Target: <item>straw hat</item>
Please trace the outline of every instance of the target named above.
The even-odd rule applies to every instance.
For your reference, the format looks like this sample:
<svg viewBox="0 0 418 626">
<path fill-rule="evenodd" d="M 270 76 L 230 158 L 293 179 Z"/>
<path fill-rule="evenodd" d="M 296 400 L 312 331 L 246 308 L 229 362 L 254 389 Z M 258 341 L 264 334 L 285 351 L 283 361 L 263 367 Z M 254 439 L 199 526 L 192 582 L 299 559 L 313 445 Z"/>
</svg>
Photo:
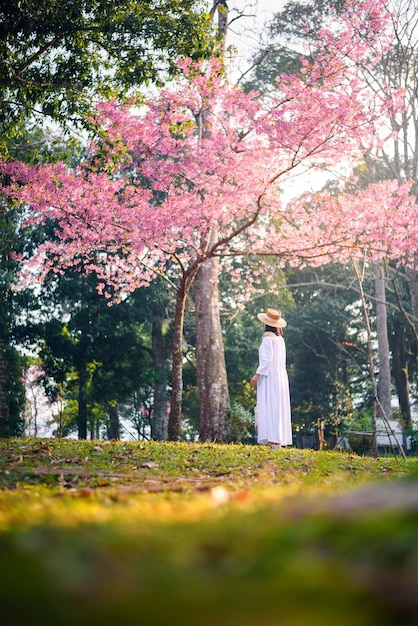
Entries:
<svg viewBox="0 0 418 626">
<path fill-rule="evenodd" d="M 281 317 L 281 311 L 277 309 L 269 308 L 266 313 L 260 313 L 257 315 L 258 319 L 266 325 L 273 327 L 279 328 L 283 328 L 287 325 L 286 321 Z"/>
</svg>

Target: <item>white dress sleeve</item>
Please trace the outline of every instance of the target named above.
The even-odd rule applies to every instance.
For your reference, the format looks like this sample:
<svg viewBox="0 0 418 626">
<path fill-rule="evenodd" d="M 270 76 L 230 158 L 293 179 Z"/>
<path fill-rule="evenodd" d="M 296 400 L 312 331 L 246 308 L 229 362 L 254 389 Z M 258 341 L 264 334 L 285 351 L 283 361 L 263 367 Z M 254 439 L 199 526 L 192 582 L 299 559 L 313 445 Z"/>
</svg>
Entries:
<svg viewBox="0 0 418 626">
<path fill-rule="evenodd" d="M 273 349 L 271 338 L 263 338 L 262 342 L 259 349 L 259 365 L 256 372 L 257 373 L 263 376 L 269 375 L 273 357 Z"/>
</svg>

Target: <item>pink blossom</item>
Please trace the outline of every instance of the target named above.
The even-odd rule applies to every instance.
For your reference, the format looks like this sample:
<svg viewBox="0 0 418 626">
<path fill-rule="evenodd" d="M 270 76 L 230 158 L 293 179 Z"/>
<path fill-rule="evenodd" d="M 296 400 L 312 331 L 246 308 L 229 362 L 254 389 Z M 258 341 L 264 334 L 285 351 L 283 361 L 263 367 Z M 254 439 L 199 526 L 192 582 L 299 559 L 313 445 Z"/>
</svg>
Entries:
<svg viewBox="0 0 418 626">
<path fill-rule="evenodd" d="M 11 182 L 1 192 L 26 206 L 25 226 L 52 220 L 56 227 L 56 239 L 41 245 L 22 271 L 22 278 L 41 280 L 49 271 L 60 272 L 71 266 L 98 273 L 101 293 L 130 291 L 150 283 L 156 275 L 174 276 L 173 261 L 180 276 L 211 255 L 275 254 L 284 262 L 317 264 L 342 259 L 366 245 L 380 254 L 406 258 L 415 252 L 416 226 L 407 227 L 416 216 L 416 206 L 408 195 L 408 187 L 389 182 L 354 195 L 306 197 L 283 207 L 280 191 L 294 173 L 305 169 L 357 165 L 366 149 L 384 144 L 387 118 L 402 106 L 402 94 L 396 91 L 389 97 L 372 92 L 358 67 L 359 58 L 375 64 L 389 43 L 388 27 L 389 19 L 382 2 L 367 0 L 349 2 L 342 20 L 324 33 L 311 65 L 305 61 L 302 75 L 278 77 L 276 92 L 267 102 L 228 83 L 217 59 L 194 64 L 190 59 L 178 61 L 184 75 L 174 86 L 162 90 L 159 97 L 142 104 L 134 101 L 123 107 L 112 101 L 98 104 L 95 120 L 99 137 L 90 142 L 88 161 L 72 169 L 62 163 L 30 166 L 19 163 L 0 163 L 0 171 L 9 175 Z"/>
</svg>

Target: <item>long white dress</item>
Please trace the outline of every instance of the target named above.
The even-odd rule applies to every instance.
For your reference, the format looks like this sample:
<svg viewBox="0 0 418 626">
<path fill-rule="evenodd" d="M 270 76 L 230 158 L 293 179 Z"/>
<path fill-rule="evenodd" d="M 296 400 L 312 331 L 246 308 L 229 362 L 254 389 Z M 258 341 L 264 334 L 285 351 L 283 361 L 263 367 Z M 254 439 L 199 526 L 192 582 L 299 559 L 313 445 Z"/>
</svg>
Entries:
<svg viewBox="0 0 418 626">
<path fill-rule="evenodd" d="M 262 342 L 259 348 L 259 366 L 256 372 L 260 375 L 257 385 L 257 405 L 256 418 L 258 443 L 264 444 L 269 442 L 284 445 L 292 445 L 292 437 L 289 382 L 286 367 L 286 350 L 283 336 L 263 336 Z"/>
</svg>

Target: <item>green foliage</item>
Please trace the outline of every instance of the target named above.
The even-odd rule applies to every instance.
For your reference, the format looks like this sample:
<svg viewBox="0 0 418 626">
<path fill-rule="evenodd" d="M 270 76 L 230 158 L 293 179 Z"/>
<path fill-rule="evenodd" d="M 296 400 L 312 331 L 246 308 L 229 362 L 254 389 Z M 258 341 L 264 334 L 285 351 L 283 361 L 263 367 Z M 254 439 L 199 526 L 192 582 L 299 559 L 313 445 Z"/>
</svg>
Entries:
<svg viewBox="0 0 418 626">
<path fill-rule="evenodd" d="M 23 432 L 24 426 L 22 415 L 25 402 L 25 393 L 22 380 L 23 376 L 23 361 L 16 348 L 14 341 L 14 316 L 16 305 L 13 299 L 12 286 L 14 280 L 16 264 L 12 257 L 11 251 L 17 248 L 16 224 L 18 220 L 16 212 L 13 207 L 8 207 L 0 204 L 0 437 L 10 437 L 19 435 Z"/>
<path fill-rule="evenodd" d="M 338 16 L 344 10 L 345 0 L 314 0 L 308 3 L 302 3 L 289 0 L 284 4 L 282 9 L 276 13 L 270 26 L 271 33 L 274 35 L 284 35 L 287 41 L 291 42 L 301 38 L 308 39 L 316 36 L 319 30 L 329 21 L 334 10 Z"/>
<path fill-rule="evenodd" d="M 242 405 L 235 401 L 231 403 L 232 433 L 232 440 L 235 442 L 255 442 L 254 419 L 254 414 L 250 411 L 244 408 Z"/>
<path fill-rule="evenodd" d="M 374 459 L 348 454 L 289 449 L 275 450 L 260 446 L 171 443 L 133 443 L 27 439 L 0 441 L 0 596 L 3 620 L 16 624 L 81 624 L 138 624 L 138 619 L 149 626 L 166 624 L 240 626 L 279 624 L 325 626 L 416 624 L 416 606 L 418 526 L 417 487 L 418 466 L 415 458 L 403 463 L 392 458 Z M 22 581 L 27 581 L 25 599 L 22 603 Z"/>
<path fill-rule="evenodd" d="M 344 418 L 339 425 L 339 434 L 347 433 L 351 448 L 358 454 L 365 454 L 370 453 L 372 446 L 372 434 L 373 430 L 372 423 L 372 408 L 365 408 L 367 409 L 353 411 L 352 414 Z"/>
<path fill-rule="evenodd" d="M 39 120 L 33 121 L 25 120 L 13 130 L 9 129 L 2 139 L 2 148 L 3 158 L 7 157 L 12 160 L 19 160 L 27 164 L 44 163 L 50 163 L 62 160 L 70 165 L 74 165 L 79 162 L 85 150 L 84 142 L 77 135 L 70 136 L 63 131 L 56 128 L 55 130 L 46 126 L 41 126 Z"/>
<path fill-rule="evenodd" d="M 107 420 L 107 408 L 113 404 L 123 404 L 128 402 L 139 387 L 148 385 L 150 394 L 153 375 L 149 349 L 143 328 L 144 318 L 136 300 L 132 298 L 110 307 L 104 297 L 98 294 L 96 280 L 93 275 L 84 276 L 76 272 L 69 272 L 58 280 L 54 280 L 42 293 L 37 305 L 46 317 L 46 321 L 26 329 L 29 341 L 38 348 L 40 364 L 44 372 L 42 383 L 49 397 L 55 401 L 61 396 L 68 405 L 60 419 L 60 426 L 57 434 L 66 435 L 77 427 L 80 416 L 80 387 L 83 393 L 87 411 L 85 419 L 90 426 L 95 428 Z M 65 426 L 63 431 L 61 418 L 64 418 Z"/>
<path fill-rule="evenodd" d="M 15 348 L 6 344 L 0 336 L 0 437 L 4 438 L 20 436 L 24 430 L 24 426 L 23 411 L 25 403 L 25 390 L 22 380 L 23 360 Z"/>
<path fill-rule="evenodd" d="M 350 288 L 350 268 L 333 265 L 314 270 L 308 269 L 290 274 L 288 283 L 293 295 L 295 306 L 289 317 L 289 324 L 286 334 L 292 405 L 293 422 L 298 424 L 300 430 L 309 432 L 320 418 L 332 427 L 353 411 L 353 397 L 368 390 L 365 385 L 366 373 L 365 354 L 361 341 L 362 321 L 356 309 L 357 293 Z"/>
<path fill-rule="evenodd" d="M 416 454 L 418 449 L 418 421 L 415 421 L 410 424 L 403 423 L 401 418 L 400 423 L 402 424 L 406 437 L 410 438 L 411 444 L 411 451 Z"/>
<path fill-rule="evenodd" d="M 108 98 L 125 93 L 143 84 L 160 81 L 175 70 L 175 62 L 178 57 L 190 56 L 197 59 L 213 51 L 212 25 L 206 8 L 200 0 L 165 0 L 133 2 L 129 0 L 80 0 L 76 3 L 72 0 L 33 0 L 29 2 L 17 0 L 1 0 L 0 5 L 0 97 L 2 101 L 0 124 L 4 132 L 6 128 L 11 140 L 13 132 L 17 132 L 21 120 L 40 113 L 65 123 L 79 119 L 90 110 L 92 101 L 98 97 Z"/>
<path fill-rule="evenodd" d="M 236 298 L 243 288 L 242 284 L 235 285 L 227 273 L 221 273 L 220 286 L 224 303 L 224 308 L 228 314 L 223 322 L 224 334 L 225 357 L 231 400 L 237 402 L 246 410 L 252 412 L 256 403 L 256 392 L 249 382 L 258 365 L 258 350 L 264 329 L 256 314 L 270 307 L 281 309 L 285 318 L 294 305 L 290 292 L 287 288 L 285 275 L 281 270 L 277 270 L 274 258 L 271 267 L 271 275 L 267 276 L 263 272 L 258 288 L 263 293 L 254 295 L 242 311 L 236 310 Z M 255 271 L 259 272 L 260 261 L 256 259 L 250 260 L 239 260 L 238 265 L 241 269 L 243 276 Z"/>
</svg>

